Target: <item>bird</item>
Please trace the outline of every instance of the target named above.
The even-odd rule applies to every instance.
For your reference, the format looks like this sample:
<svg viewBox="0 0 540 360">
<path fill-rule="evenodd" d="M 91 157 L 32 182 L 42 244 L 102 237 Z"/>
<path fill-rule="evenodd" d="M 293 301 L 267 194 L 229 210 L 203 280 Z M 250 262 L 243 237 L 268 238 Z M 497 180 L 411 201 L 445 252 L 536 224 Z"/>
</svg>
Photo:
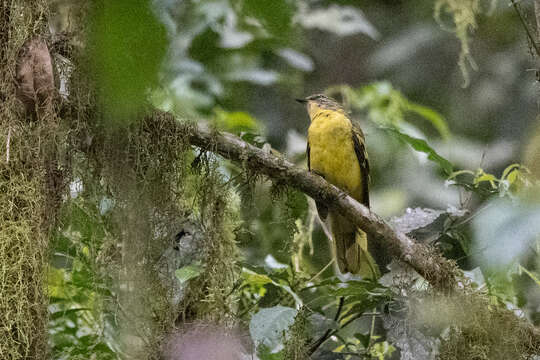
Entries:
<svg viewBox="0 0 540 360">
<path fill-rule="evenodd" d="M 303 99 L 295 99 L 305 105 L 311 122 L 308 130 L 307 143 L 307 159 L 309 171 L 322 177 L 327 181 L 341 189 L 356 200 L 369 208 L 369 184 L 370 180 L 368 155 L 366 151 L 364 135 L 361 129 L 353 123 L 343 107 L 335 100 L 322 94 L 315 94 Z M 320 219 L 327 227 L 332 237 L 333 251 L 339 270 L 343 274 L 347 273 L 356 274 L 368 279 L 377 279 L 380 275 L 380 269 L 373 256 L 380 251 L 376 243 L 368 243 L 367 234 L 353 224 L 350 220 L 333 210 L 329 210 L 325 204 L 316 201 L 317 211 Z"/>
</svg>

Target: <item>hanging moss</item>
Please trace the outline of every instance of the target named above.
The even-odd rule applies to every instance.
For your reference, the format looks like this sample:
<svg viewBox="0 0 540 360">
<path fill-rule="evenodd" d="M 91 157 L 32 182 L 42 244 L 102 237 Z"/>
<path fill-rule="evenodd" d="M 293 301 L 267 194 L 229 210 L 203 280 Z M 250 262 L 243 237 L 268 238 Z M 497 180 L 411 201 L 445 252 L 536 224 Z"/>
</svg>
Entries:
<svg viewBox="0 0 540 360">
<path fill-rule="evenodd" d="M 203 260 L 204 271 L 190 286 L 184 301 L 182 315 L 179 321 L 194 320 L 204 320 L 208 322 L 229 325 L 233 325 L 236 321 L 233 315 L 236 304 L 236 296 L 233 292 L 233 288 L 239 277 L 239 269 L 236 263 L 239 257 L 239 251 L 236 244 L 236 231 L 240 223 L 238 215 L 239 211 L 239 200 L 226 183 L 218 167 L 219 165 L 215 158 L 203 155 L 197 167 L 192 183 L 196 184 L 193 189 L 195 207 L 193 216 L 200 222 L 203 233 L 204 243 L 204 251 Z"/>
<path fill-rule="evenodd" d="M 112 199 L 114 204 L 111 210 L 113 239 L 118 253 L 106 267 L 116 279 L 115 285 L 116 301 L 121 311 L 117 312 L 120 328 L 119 339 L 123 345 L 123 351 L 131 357 L 148 359 L 157 358 L 162 340 L 171 331 L 179 310 L 170 300 L 170 292 L 159 279 L 159 272 L 155 266 L 170 244 L 179 226 L 187 218 L 184 195 L 184 179 L 186 159 L 189 155 L 181 134 L 174 125 L 172 117 L 154 113 L 122 129 L 91 128 L 95 143 L 102 150 L 92 149 L 84 154 L 96 170 L 83 176 L 83 184 L 96 188 L 101 195 Z"/>
<path fill-rule="evenodd" d="M 308 354 L 310 337 L 309 336 L 308 329 L 307 310 L 303 308 L 298 311 L 293 324 L 288 331 L 288 336 L 284 343 L 283 358 L 285 360 L 307 360 L 311 358 Z"/>
<path fill-rule="evenodd" d="M 535 334 L 524 319 L 517 317 L 515 313 L 509 310 L 503 304 L 490 304 L 488 299 L 480 296 L 461 294 L 454 297 L 443 299 L 451 314 L 455 315 L 451 322 L 449 333 L 443 337 L 439 351 L 441 360 L 476 359 L 482 360 L 525 359 L 534 359 L 540 352 L 540 334 Z"/>
<path fill-rule="evenodd" d="M 193 319 L 230 324 L 234 323 L 232 316 L 235 300 L 231 293 L 238 274 L 236 263 L 239 254 L 235 241 L 237 222 L 237 206 L 233 194 L 223 180 L 216 160 L 207 158 L 195 161 L 191 148 L 185 138 L 186 133 L 180 131 L 171 115 L 153 112 L 127 126 L 110 128 L 99 117 L 100 111 L 88 102 L 88 111 L 79 108 L 73 122 L 73 151 L 78 152 L 83 160 L 81 178 L 85 187 L 94 189 L 96 195 L 112 199 L 112 237 L 117 243 L 105 249 L 116 247 L 117 255 L 112 255 L 107 270 L 116 277 L 116 305 L 120 310 L 111 310 L 119 319 L 120 330 L 119 337 L 123 351 L 131 358 L 157 359 L 164 338 L 172 331 L 179 313 L 184 317 L 188 312 Z M 177 305 L 171 299 L 171 291 L 159 277 L 160 272 L 156 267 L 181 225 L 187 222 L 197 224 L 202 233 L 201 250 L 204 260 L 204 274 L 192 283 L 183 297 L 184 301 Z M 71 96 L 86 100 L 86 88 L 82 86 Z"/>
<path fill-rule="evenodd" d="M 434 16 L 436 20 L 442 28 L 454 33 L 461 43 L 461 50 L 459 56 L 458 64 L 464 79 L 463 87 L 467 87 L 470 81 L 469 66 L 475 71 L 477 66 L 471 54 L 470 44 L 471 42 L 470 34 L 477 28 L 476 17 L 482 13 L 481 0 L 436 0 L 435 5 Z M 490 9 L 486 10 L 488 14 L 496 5 L 496 0 L 490 0 Z M 450 15 L 452 24 L 448 25 L 442 18 L 446 15 Z"/>
<path fill-rule="evenodd" d="M 279 220 L 284 228 L 287 238 L 280 240 L 283 245 L 283 251 L 289 254 L 296 254 L 299 250 L 298 239 L 296 235 L 302 230 L 298 227 L 297 220 L 305 219 L 308 208 L 306 196 L 302 193 L 289 187 L 284 184 L 272 183 L 272 187 L 270 189 L 270 193 L 272 202 L 280 211 Z"/>
<path fill-rule="evenodd" d="M 72 39 L 67 41 L 67 54 L 72 61 L 73 70 L 69 79 L 69 97 L 63 109 L 64 118 L 70 128 L 67 152 L 73 164 L 73 180 L 80 182 L 86 202 L 107 204 L 107 215 L 101 213 L 103 228 L 92 230 L 105 232 L 104 242 L 96 251 L 97 265 L 90 270 L 96 272 L 96 278 L 103 274 L 112 281 L 110 298 L 98 300 L 102 311 L 114 318 L 118 328 L 116 333 L 109 334 L 119 346 L 119 351 L 129 358 L 151 359 L 158 358 L 161 342 L 171 330 L 179 311 L 178 307 L 171 299 L 171 290 L 160 277 L 160 260 L 173 241 L 176 233 L 187 217 L 185 194 L 185 171 L 190 162 L 191 152 L 189 145 L 184 139 L 186 135 L 174 126 L 176 120 L 172 116 L 162 113 L 139 113 L 123 124 L 111 124 L 95 101 L 96 86 L 89 64 L 88 53 L 76 43 L 87 41 L 87 30 L 84 26 L 88 10 L 83 7 L 71 10 L 74 17 L 79 19 Z"/>
<path fill-rule="evenodd" d="M 441 344 L 439 348 L 439 359 L 444 360 L 473 359 L 485 360 L 508 359 L 532 359 L 536 355 L 540 354 L 540 335 L 529 325 L 525 319 L 521 319 L 503 304 L 490 302 L 487 296 L 469 287 L 466 280 L 463 280 L 464 287 L 459 291 L 444 294 L 436 293 L 415 296 L 414 292 L 409 294 L 409 301 L 410 305 L 407 323 L 426 333 L 441 334 Z"/>
<path fill-rule="evenodd" d="M 53 185 L 63 183 L 59 179 L 58 165 L 56 161 L 56 116 L 53 106 L 44 111 L 36 106 L 32 109 L 34 117 L 27 113 L 18 95 L 24 83 L 15 79 L 19 72 L 18 66 L 23 55 L 35 56 L 23 48 L 32 39 L 39 39 L 43 56 L 48 56 L 44 39 L 47 35 L 47 2 L 40 0 L 27 1 L 3 1 L 0 6 L 0 100 L 0 189 L 0 284 L 0 312 L 2 319 L 0 326 L 0 356 L 4 359 L 47 359 L 47 298 L 44 286 L 46 270 L 49 230 L 55 219 L 57 197 L 52 195 L 61 193 L 62 186 L 52 190 Z M 53 94 L 49 93 L 47 97 L 48 104 L 52 105 Z M 31 77 L 36 75 L 31 67 L 26 74 Z"/>
<path fill-rule="evenodd" d="M 97 256 L 108 259 L 104 270 L 114 278 L 113 292 L 114 298 L 105 310 L 117 318 L 120 329 L 116 337 L 121 344 L 121 351 L 130 358 L 150 359 L 158 358 L 163 339 L 172 331 L 179 313 L 193 313 L 197 319 L 228 323 L 235 303 L 231 291 L 238 276 L 236 265 L 238 254 L 235 239 L 237 208 L 231 202 L 233 194 L 225 184 L 215 161 L 203 160 L 200 165 L 202 169 L 198 174 L 195 170 L 193 151 L 171 115 L 157 112 L 140 113 L 124 124 L 111 125 L 94 101 L 95 87 L 86 52 L 76 47 L 72 55 L 75 72 L 71 75 L 69 101 L 64 113 L 70 124 L 70 154 L 75 164 L 73 172 L 96 200 L 107 199 L 111 205 L 108 244 L 102 245 L 105 253 Z M 201 251 L 204 255 L 205 272 L 199 277 L 205 281 L 191 284 L 181 303 L 171 302 L 171 287 L 167 287 L 158 267 L 180 228 L 186 222 L 196 225 L 202 231 Z"/>
</svg>

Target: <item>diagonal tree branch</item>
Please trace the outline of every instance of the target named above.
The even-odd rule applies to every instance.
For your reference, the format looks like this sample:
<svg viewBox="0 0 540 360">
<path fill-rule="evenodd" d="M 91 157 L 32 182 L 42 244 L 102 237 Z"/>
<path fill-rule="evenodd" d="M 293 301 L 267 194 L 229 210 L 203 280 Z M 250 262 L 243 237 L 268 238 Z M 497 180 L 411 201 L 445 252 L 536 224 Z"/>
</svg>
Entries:
<svg viewBox="0 0 540 360">
<path fill-rule="evenodd" d="M 540 56 L 540 50 L 536 37 L 534 36 L 533 35 L 532 31 L 520 11 L 518 5 L 515 0 L 511 0 L 511 4 L 512 4 L 514 9 L 524 28 L 528 38 L 531 43 L 531 45 L 534 49 L 537 56 Z"/>
<path fill-rule="evenodd" d="M 234 135 L 227 133 L 220 133 L 201 125 L 190 124 L 177 121 L 172 115 L 165 113 L 160 113 L 156 116 L 166 122 L 168 126 L 175 126 L 184 133 L 189 143 L 200 148 L 220 155 L 227 159 L 238 162 L 251 171 L 268 176 L 273 181 L 289 185 L 326 204 L 331 208 L 346 216 L 370 236 L 387 248 L 392 256 L 406 262 L 425 278 L 435 289 L 451 294 L 464 289 L 463 285 L 458 279 L 459 270 L 454 262 L 445 258 L 434 249 L 415 242 L 405 235 L 395 231 L 378 216 L 334 186 L 328 183 L 322 178 L 296 166 L 285 159 L 270 152 L 250 145 Z M 510 326 L 525 337 L 527 354 L 537 354 L 540 347 L 540 331 L 532 325 L 525 321 L 517 322 Z M 495 315 L 492 324 L 499 324 Z M 503 307 L 500 314 L 509 311 Z M 486 306 L 486 312 L 494 312 Z"/>
<path fill-rule="evenodd" d="M 536 20 L 536 37 L 538 42 L 540 43 L 539 39 L 538 39 L 540 36 L 540 0 L 534 0 L 534 16 Z"/>
<path fill-rule="evenodd" d="M 251 145 L 231 134 L 224 132 L 220 133 L 201 125 L 194 125 L 177 122 L 178 126 L 184 127 L 190 143 L 202 149 L 216 153 L 227 159 L 241 163 L 250 170 L 267 176 L 276 182 L 285 184 L 301 191 L 318 201 L 325 203 L 330 208 L 341 213 L 364 231 L 373 239 L 380 242 L 392 257 L 402 260 L 411 266 L 429 282 L 435 288 L 446 290 L 452 290 L 457 284 L 456 276 L 457 268 L 454 262 L 443 257 L 433 248 L 415 242 L 404 234 L 395 231 L 380 217 L 336 187 L 328 183 L 322 178 L 296 166 L 282 157 Z"/>
</svg>

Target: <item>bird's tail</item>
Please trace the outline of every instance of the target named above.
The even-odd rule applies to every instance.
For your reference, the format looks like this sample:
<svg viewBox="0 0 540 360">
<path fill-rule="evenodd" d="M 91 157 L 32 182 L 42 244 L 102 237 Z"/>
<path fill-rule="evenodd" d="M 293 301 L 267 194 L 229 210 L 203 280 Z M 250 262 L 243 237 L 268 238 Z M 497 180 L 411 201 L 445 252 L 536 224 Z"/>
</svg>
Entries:
<svg viewBox="0 0 540 360">
<path fill-rule="evenodd" d="M 367 234 L 356 227 L 345 218 L 336 214 L 330 214 L 330 227 L 333 238 L 333 247 L 338 266 L 341 273 L 345 273 L 349 272 L 353 274 L 358 274 L 365 278 L 375 279 L 380 277 L 380 269 L 368 250 Z"/>
</svg>

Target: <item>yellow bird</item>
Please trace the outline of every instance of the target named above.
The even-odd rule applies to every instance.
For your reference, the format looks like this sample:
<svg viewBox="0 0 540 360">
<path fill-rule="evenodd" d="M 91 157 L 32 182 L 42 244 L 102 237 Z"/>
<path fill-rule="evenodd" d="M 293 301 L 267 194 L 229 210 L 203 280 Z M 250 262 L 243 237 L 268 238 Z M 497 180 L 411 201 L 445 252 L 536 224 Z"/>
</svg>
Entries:
<svg viewBox="0 0 540 360">
<path fill-rule="evenodd" d="M 344 109 L 334 100 L 322 94 L 317 94 L 296 101 L 306 104 L 311 123 L 308 132 L 307 157 L 309 170 L 321 176 L 334 185 L 342 189 L 359 202 L 369 207 L 369 164 L 362 131 L 352 123 Z M 372 251 L 378 250 L 376 244 L 368 244 L 366 233 L 359 229 L 346 218 L 335 212 L 330 210 L 323 204 L 317 202 L 317 210 L 322 222 L 326 224 L 333 238 L 333 250 L 340 272 L 358 274 L 366 278 L 377 279 L 380 275 L 380 270 L 373 257 Z"/>
</svg>

